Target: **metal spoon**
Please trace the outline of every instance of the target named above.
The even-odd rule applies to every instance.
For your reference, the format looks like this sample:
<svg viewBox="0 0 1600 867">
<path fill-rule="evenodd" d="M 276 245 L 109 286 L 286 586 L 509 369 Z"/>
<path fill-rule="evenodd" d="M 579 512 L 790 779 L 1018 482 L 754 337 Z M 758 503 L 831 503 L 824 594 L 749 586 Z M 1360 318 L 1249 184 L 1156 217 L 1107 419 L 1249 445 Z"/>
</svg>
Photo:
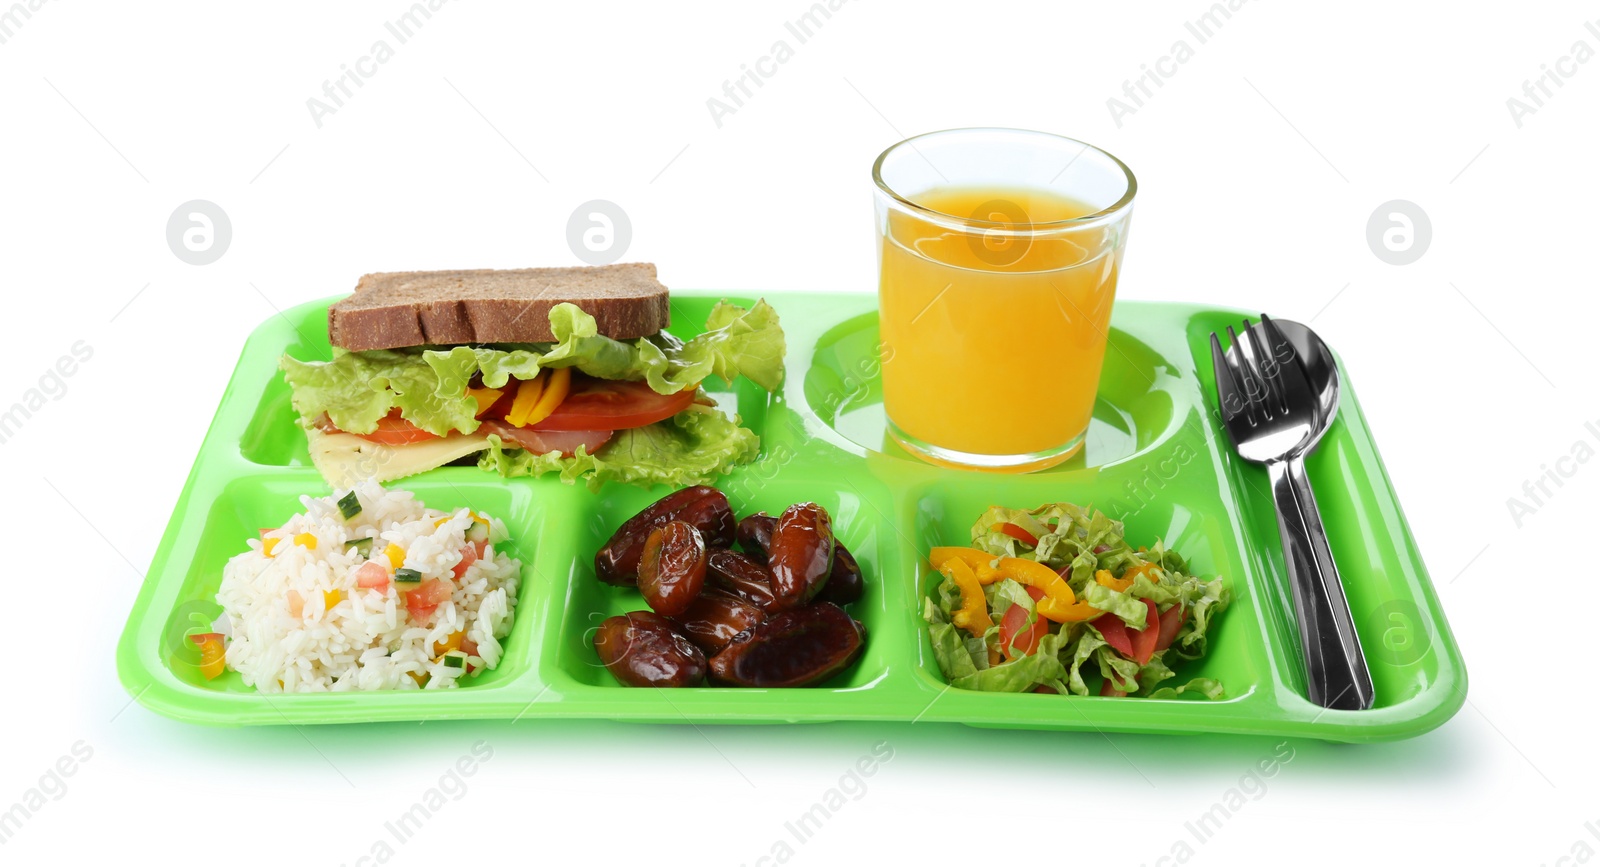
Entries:
<svg viewBox="0 0 1600 867">
<path fill-rule="evenodd" d="M 1310 454 L 1335 420 L 1340 396 L 1340 377 L 1331 349 L 1311 328 L 1289 320 L 1275 319 L 1278 330 L 1292 346 L 1309 385 L 1316 396 L 1317 409 L 1311 433 L 1299 451 L 1301 455 Z M 1338 596 L 1338 606 L 1348 610 L 1343 594 L 1338 571 L 1332 557 L 1323 523 L 1320 519 L 1314 494 L 1302 460 L 1288 461 L 1289 481 L 1296 498 L 1315 520 L 1308 520 L 1306 529 L 1311 537 L 1311 551 L 1330 593 Z M 1352 652 L 1355 677 L 1348 694 L 1333 697 L 1330 706 L 1359 709 L 1371 708 L 1375 698 L 1369 671 L 1362 656 L 1359 640 L 1352 631 L 1348 637 L 1347 652 Z"/>
<path fill-rule="evenodd" d="M 1216 331 L 1211 334 L 1211 350 L 1216 376 L 1217 398 L 1224 426 L 1240 458 L 1266 466 L 1282 544 L 1287 581 L 1293 599 L 1307 681 L 1307 698 L 1321 707 L 1353 710 L 1371 707 L 1374 695 L 1370 675 L 1304 465 L 1305 455 L 1331 424 L 1337 408 L 1337 391 L 1313 387 L 1296 349 L 1277 324 L 1263 315 L 1258 325 L 1244 319 L 1244 332 L 1226 329 L 1230 346 L 1225 352 Z M 1320 352 L 1307 353 L 1320 361 Z"/>
</svg>

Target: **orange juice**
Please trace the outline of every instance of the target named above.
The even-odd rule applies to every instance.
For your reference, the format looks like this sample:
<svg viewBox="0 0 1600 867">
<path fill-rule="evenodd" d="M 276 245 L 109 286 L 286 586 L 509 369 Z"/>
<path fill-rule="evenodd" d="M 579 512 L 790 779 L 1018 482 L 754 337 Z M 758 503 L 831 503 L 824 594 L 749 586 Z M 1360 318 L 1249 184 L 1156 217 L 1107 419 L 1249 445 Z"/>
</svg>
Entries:
<svg viewBox="0 0 1600 867">
<path fill-rule="evenodd" d="M 994 468 L 1035 469 L 1064 460 L 1080 447 L 1093 410 L 1119 267 L 1125 221 L 1069 223 L 1100 210 L 1048 190 L 951 187 L 908 196 L 913 203 L 938 215 L 891 209 L 881 227 L 880 302 L 884 401 L 892 432 L 915 451 L 937 458 L 941 450 L 974 457 L 965 463 L 983 465 L 982 456 L 1006 456 Z"/>
</svg>

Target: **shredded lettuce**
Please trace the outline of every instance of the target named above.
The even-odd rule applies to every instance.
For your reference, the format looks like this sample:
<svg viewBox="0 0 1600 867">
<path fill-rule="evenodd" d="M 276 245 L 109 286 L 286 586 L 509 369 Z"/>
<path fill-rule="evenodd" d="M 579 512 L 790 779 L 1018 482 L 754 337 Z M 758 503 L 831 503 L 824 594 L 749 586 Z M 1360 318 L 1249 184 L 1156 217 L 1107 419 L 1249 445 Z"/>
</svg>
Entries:
<svg viewBox="0 0 1600 867">
<path fill-rule="evenodd" d="M 380 420 L 398 408 L 403 419 L 441 437 L 454 431 L 471 434 L 478 427 L 476 402 L 464 393 L 470 380 L 480 373 L 486 387 L 502 388 L 512 379 L 530 380 L 545 368 L 573 367 L 586 374 L 605 379 L 643 381 L 659 394 L 676 394 L 713 375 L 729 382 L 741 374 L 771 392 L 782 383 L 785 340 L 777 315 L 764 300 L 748 310 L 722 301 L 713 307 L 703 333 L 684 343 L 664 332 L 627 343 L 599 335 L 594 318 L 572 304 L 557 304 L 548 315 L 556 341 L 542 344 L 401 349 L 352 352 L 337 349 L 329 362 L 303 362 L 285 355 L 279 363 L 291 387 L 293 406 L 304 419 L 314 420 L 324 414 L 341 430 L 359 434 L 372 433 Z"/>
<path fill-rule="evenodd" d="M 1226 695 L 1221 683 L 1199 676 L 1179 685 L 1162 685 L 1176 677 L 1172 666 L 1205 655 L 1207 633 L 1216 614 L 1225 609 L 1231 596 L 1223 579 L 1192 576 L 1184 559 L 1159 541 L 1148 549 L 1134 550 L 1125 539 L 1123 525 L 1102 513 L 1067 503 L 1054 503 L 1028 511 L 993 506 L 978 519 L 971 532 L 972 546 L 996 557 L 1017 557 L 1043 563 L 1064 575 L 1076 598 L 1137 631 L 1146 627 L 1149 599 L 1163 612 L 1178 604 L 1184 606 L 1184 621 L 1172 643 L 1141 666 L 1108 644 L 1094 620 L 1053 625 L 1035 653 L 991 666 L 991 648 L 999 648 L 998 626 L 977 637 L 952 625 L 951 614 L 962 606 L 959 588 L 949 579 L 942 580 L 924 602 L 924 619 L 928 622 L 935 658 L 948 681 L 957 688 L 1020 693 L 1043 685 L 1064 694 L 1091 695 L 1091 679 L 1107 682 L 1133 696 L 1168 699 L 1189 695 L 1218 700 Z M 998 624 L 1012 604 L 1025 606 L 1031 623 L 1038 616 L 1032 599 L 1020 583 L 1005 577 L 984 588 L 992 619 Z M 1094 576 L 1103 570 L 1120 579 L 1131 571 L 1137 577 L 1124 591 L 1101 585 Z M 1000 530 L 1007 522 L 1037 535 L 1038 545 L 1030 545 Z"/>
</svg>

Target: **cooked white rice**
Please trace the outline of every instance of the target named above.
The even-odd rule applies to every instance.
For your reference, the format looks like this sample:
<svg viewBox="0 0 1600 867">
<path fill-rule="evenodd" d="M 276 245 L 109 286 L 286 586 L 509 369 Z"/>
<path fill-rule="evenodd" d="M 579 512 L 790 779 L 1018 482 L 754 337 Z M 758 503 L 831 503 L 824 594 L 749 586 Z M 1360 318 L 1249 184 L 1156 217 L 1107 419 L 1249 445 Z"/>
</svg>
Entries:
<svg viewBox="0 0 1600 867">
<path fill-rule="evenodd" d="M 461 561 L 475 513 L 465 508 L 449 513 L 427 508 L 412 493 L 365 482 L 354 489 L 363 509 L 346 522 L 337 504 L 344 490 L 322 498 L 301 497 L 306 512 L 248 542 L 250 549 L 227 562 L 217 598 L 225 611 L 215 627 L 227 636 L 226 665 L 263 693 L 453 688 L 464 672 L 496 668 L 503 655 L 502 640 L 510 631 L 518 595 L 521 563 L 497 549 L 508 541 L 502 521 L 477 513 L 489 522 L 489 545 L 456 581 L 451 571 Z M 404 567 L 422 572 L 424 580 L 442 578 L 453 583 L 453 593 L 423 622 L 414 621 L 392 577 L 393 570 L 383 551 L 392 543 L 404 551 Z M 446 665 L 436 651 L 460 631 L 476 649 L 462 669 Z M 382 588 L 358 588 L 355 573 L 371 558 L 390 570 L 391 581 Z M 373 536 L 369 558 L 356 552 L 348 543 Z M 316 536 L 313 550 L 294 538 L 305 532 Z M 339 591 L 332 609 L 325 608 L 325 592 Z M 263 539 L 276 538 L 268 557 Z"/>
</svg>

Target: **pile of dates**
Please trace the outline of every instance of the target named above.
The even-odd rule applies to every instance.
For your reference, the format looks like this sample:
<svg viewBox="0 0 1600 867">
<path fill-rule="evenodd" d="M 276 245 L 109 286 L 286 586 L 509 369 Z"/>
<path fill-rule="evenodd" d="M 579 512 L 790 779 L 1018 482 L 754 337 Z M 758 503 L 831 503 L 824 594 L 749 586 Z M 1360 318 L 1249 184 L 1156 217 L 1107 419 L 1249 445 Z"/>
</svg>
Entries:
<svg viewBox="0 0 1600 867">
<path fill-rule="evenodd" d="M 863 575 L 857 560 L 834 538 L 829 513 L 816 503 L 795 503 L 776 517 L 760 512 L 736 521 L 725 494 L 712 486 L 695 486 L 667 495 L 625 522 L 595 556 L 595 573 L 603 583 L 638 588 L 650 609 L 607 618 L 598 629 L 593 640 L 601 662 L 624 686 L 691 687 L 710 680 L 718 685 L 754 687 L 801 687 L 823 682 L 849 666 L 859 656 L 864 640 L 864 628 L 841 607 L 857 600 L 863 593 Z"/>
</svg>

